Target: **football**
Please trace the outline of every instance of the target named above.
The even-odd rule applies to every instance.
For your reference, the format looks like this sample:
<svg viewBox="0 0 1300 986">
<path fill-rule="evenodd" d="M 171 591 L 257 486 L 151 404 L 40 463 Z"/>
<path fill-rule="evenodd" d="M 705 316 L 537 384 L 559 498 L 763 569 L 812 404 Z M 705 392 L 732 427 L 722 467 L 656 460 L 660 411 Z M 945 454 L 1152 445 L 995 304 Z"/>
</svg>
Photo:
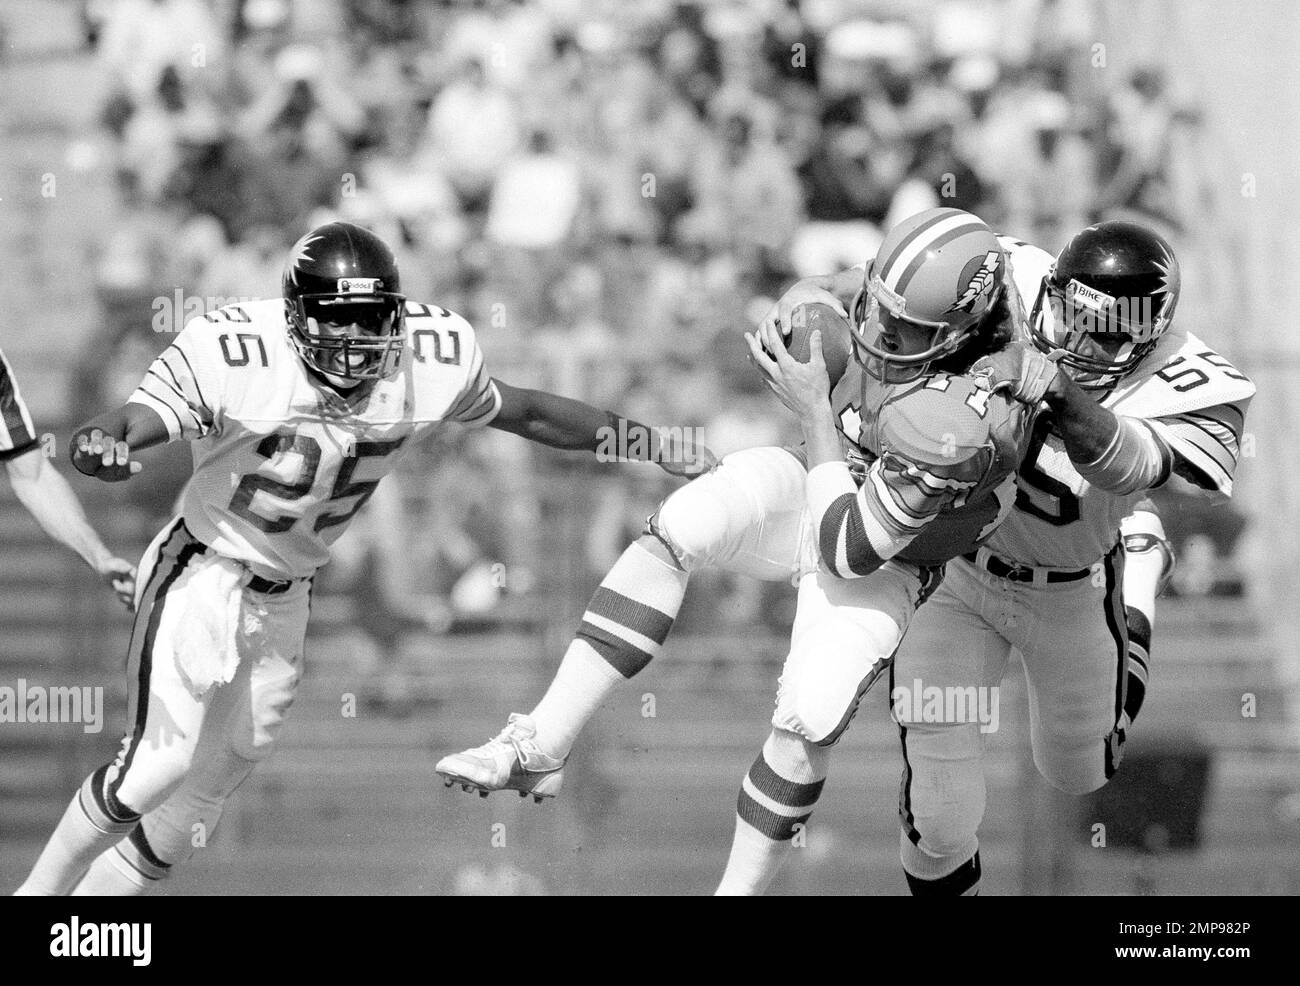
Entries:
<svg viewBox="0 0 1300 986">
<path fill-rule="evenodd" d="M 818 303 L 799 305 L 794 309 L 791 320 L 791 332 L 787 344 L 787 350 L 792 358 L 800 362 L 807 362 L 810 356 L 810 335 L 815 330 L 821 330 L 823 354 L 832 386 L 836 384 L 845 372 L 851 355 L 850 327 L 848 321 L 829 305 Z"/>
</svg>

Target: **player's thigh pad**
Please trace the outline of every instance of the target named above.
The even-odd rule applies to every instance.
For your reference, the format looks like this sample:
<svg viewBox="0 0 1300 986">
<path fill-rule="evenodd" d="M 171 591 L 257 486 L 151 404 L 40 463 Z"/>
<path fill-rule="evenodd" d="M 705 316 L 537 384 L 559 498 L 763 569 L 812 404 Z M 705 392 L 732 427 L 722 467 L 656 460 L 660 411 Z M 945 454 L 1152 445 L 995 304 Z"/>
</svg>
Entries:
<svg viewBox="0 0 1300 986">
<path fill-rule="evenodd" d="M 221 714 L 225 725 L 226 749 L 238 757 L 252 761 L 264 759 L 274 747 L 301 679 L 304 659 L 304 642 L 309 612 L 309 583 L 301 582 L 285 593 L 271 597 L 245 590 L 241 611 L 241 631 L 237 638 L 241 670 L 247 669 L 246 684 L 230 691 L 235 701 L 222 703 Z"/>
<path fill-rule="evenodd" d="M 891 561 L 867 577 L 848 580 L 837 579 L 822 572 L 808 572 L 801 579 L 790 648 L 780 680 L 773 726 L 798 734 L 818 745 L 831 745 L 844 733 L 861 699 L 888 664 L 915 609 L 924 582 L 915 567 Z"/>
<path fill-rule="evenodd" d="M 1024 641 L 1016 642 L 1022 653 L 1027 679 L 1032 749 L 1035 765 L 1049 782 L 1068 793 L 1081 794 L 1100 788 L 1117 769 L 1121 745 L 1116 729 L 1123 709 L 1127 676 L 1127 632 L 1122 595 L 1122 553 L 1113 553 L 1094 577 L 1059 586 L 1021 587 L 1020 593 L 1032 631 Z"/>
<path fill-rule="evenodd" d="M 986 806 L 986 790 L 982 759 L 987 732 L 1000 724 L 1001 710 L 996 689 L 1008 662 L 1011 646 L 980 614 L 983 587 L 966 564 L 950 562 L 943 583 L 917 611 L 898 650 L 890 677 L 891 706 L 899 731 L 904 765 L 899 797 L 899 814 L 903 833 L 910 844 L 932 859 L 951 859 L 954 866 L 964 863 L 977 849 L 976 834 Z"/>
<path fill-rule="evenodd" d="M 765 580 L 789 579 L 796 575 L 804 564 L 805 547 L 811 543 L 805 506 L 806 470 L 796 457 L 781 447 L 764 447 L 739 451 L 724 457 L 718 467 L 673 492 L 650 519 L 649 532 L 665 543 L 688 574 L 711 566 Z"/>
</svg>

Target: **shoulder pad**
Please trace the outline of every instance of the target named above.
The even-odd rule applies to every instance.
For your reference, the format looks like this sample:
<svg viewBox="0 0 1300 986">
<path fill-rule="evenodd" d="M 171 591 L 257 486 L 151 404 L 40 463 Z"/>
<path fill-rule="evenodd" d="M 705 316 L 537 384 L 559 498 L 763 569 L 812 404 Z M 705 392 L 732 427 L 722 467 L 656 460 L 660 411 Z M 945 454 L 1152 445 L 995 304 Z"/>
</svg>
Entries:
<svg viewBox="0 0 1300 986">
<path fill-rule="evenodd" d="M 1000 236 L 997 241 L 1006 254 L 1009 267 L 1027 316 L 1038 295 L 1043 279 L 1047 277 L 1055 261 L 1053 256 L 1040 248 L 1021 240 L 1006 236 Z"/>
<path fill-rule="evenodd" d="M 203 313 L 191 321 L 196 322 L 205 322 L 221 327 L 235 328 L 240 331 L 257 331 L 269 327 L 284 328 L 284 303 L 282 299 L 253 299 L 235 301 Z"/>
<path fill-rule="evenodd" d="M 473 332 L 472 326 L 464 317 L 450 310 L 434 304 L 421 303 L 408 300 L 406 304 L 406 321 L 408 331 L 421 328 L 443 331 L 453 329 L 460 333 Z"/>
<path fill-rule="evenodd" d="M 407 300 L 405 325 L 408 347 L 414 350 L 417 363 L 429 365 L 457 365 L 472 363 L 477 351 L 477 342 L 473 328 L 468 321 L 456 313 L 437 305 L 414 302 Z"/>
<path fill-rule="evenodd" d="M 1257 392 L 1254 383 L 1227 360 L 1191 333 L 1170 332 L 1166 334 L 1136 372 L 1102 399 L 1102 404 L 1114 412 L 1136 417 L 1153 418 L 1180 414 L 1219 405 L 1232 404 L 1244 405 Z"/>
<path fill-rule="evenodd" d="M 916 461 L 936 466 L 963 462 L 987 445 L 990 435 L 988 416 L 990 402 L 1004 400 L 1003 396 L 991 394 L 966 377 L 936 374 L 886 403 L 880 413 L 880 433 L 882 441 L 889 449 Z"/>
</svg>

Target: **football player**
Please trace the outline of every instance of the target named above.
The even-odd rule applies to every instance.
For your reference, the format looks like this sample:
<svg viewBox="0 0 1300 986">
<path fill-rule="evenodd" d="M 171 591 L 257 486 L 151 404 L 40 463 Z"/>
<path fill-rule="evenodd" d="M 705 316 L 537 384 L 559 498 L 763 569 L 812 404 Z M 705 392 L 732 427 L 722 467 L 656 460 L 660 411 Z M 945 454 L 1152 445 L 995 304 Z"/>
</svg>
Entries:
<svg viewBox="0 0 1300 986">
<path fill-rule="evenodd" d="M 798 449 L 763 448 L 740 451 L 666 499 L 599 587 L 548 691 L 529 716 L 512 714 L 504 731 L 482 747 L 444 758 L 436 766 L 449 782 L 484 791 L 511 789 L 540 798 L 559 793 L 564 762 L 579 731 L 616 684 L 636 674 L 655 656 L 670 631 L 692 573 L 710 565 L 764 579 L 793 579 L 799 587 L 799 604 L 770 737 L 741 791 L 737 841 L 723 890 L 753 890 L 765 883 L 780 850 L 815 800 L 826 772 L 826 748 L 842 735 L 864 692 L 884 668 L 915 609 L 938 584 L 945 559 L 982 541 L 1010 506 L 1015 467 L 1029 434 L 1027 414 L 962 374 L 973 360 L 996 350 L 1010 339 L 1010 313 L 1003 292 L 1004 258 L 992 232 L 976 216 L 940 208 L 918 214 L 892 230 L 860 284 L 851 331 L 854 358 L 839 381 L 829 382 L 817 333 L 809 365 L 794 362 L 772 330 L 747 338 L 751 353 L 781 396 L 804 419 L 805 445 Z"/>
<path fill-rule="evenodd" d="M 0 457 L 16 497 L 50 537 L 76 552 L 116 594 L 128 609 L 134 604 L 135 569 L 130 563 L 111 554 L 89 523 L 79 500 L 67 482 L 48 461 L 20 392 L 10 364 L 0 350 Z"/>
<path fill-rule="evenodd" d="M 197 825 L 210 835 L 229 796 L 274 745 L 301 676 L 311 580 L 337 537 L 404 452 L 449 422 L 499 428 L 556 448 L 598 450 L 612 433 L 651 436 L 632 446 L 676 474 L 711 467 L 707 451 L 691 462 L 679 447 L 659 447 L 658 434 L 578 401 L 509 386 L 489 376 L 472 326 L 450 310 L 406 300 L 391 251 L 373 232 L 339 221 L 311 230 L 293 248 L 283 275 L 283 298 L 230 305 L 191 321 L 151 367 L 127 404 L 84 425 L 73 437 L 73 462 L 80 471 L 106 481 L 125 480 L 138 469 L 131 452 L 170 440 L 192 441 L 195 471 L 183 494 L 181 514 L 158 534 L 141 561 L 141 587 L 128 660 L 130 729 L 116 758 L 86 778 L 19 893 L 28 894 L 131 894 L 145 891 L 192 854 Z"/>
<path fill-rule="evenodd" d="M 1030 338 L 980 362 L 995 388 L 1005 387 L 1036 407 L 1043 400 L 1028 455 L 1018 473 L 1015 508 L 983 548 L 949 564 L 946 579 L 916 619 L 896 658 L 892 678 L 904 689 L 993 687 L 999 683 L 1013 647 L 1022 655 L 1030 698 L 1031 740 L 1036 767 L 1052 784 L 1070 793 L 1083 794 L 1104 785 L 1118 767 L 1126 732 L 1139 712 L 1146 689 L 1155 598 L 1172 565 L 1172 553 L 1145 495 L 1175 474 L 1211 495 L 1230 496 L 1253 384 L 1202 340 L 1171 325 L 1180 289 L 1180 269 L 1171 247 L 1152 230 L 1130 222 L 1104 222 L 1081 231 L 1056 258 L 1024 242 L 1003 237 L 1020 295 L 1033 299 L 1027 325 Z M 902 863 L 915 894 L 976 894 L 980 877 L 977 831 L 984 810 L 983 735 L 975 723 L 909 721 L 895 705 L 905 761 L 900 806 Z M 786 307 L 814 294 L 805 290 L 786 302 Z M 822 284 L 842 297 L 848 285 Z"/>
</svg>

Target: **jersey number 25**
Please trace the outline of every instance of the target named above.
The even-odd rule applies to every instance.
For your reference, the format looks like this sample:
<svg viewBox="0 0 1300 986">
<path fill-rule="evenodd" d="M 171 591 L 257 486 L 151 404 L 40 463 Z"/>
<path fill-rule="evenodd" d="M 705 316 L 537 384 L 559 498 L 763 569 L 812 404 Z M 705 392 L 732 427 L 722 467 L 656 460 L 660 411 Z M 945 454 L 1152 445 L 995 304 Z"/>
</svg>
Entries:
<svg viewBox="0 0 1300 986">
<path fill-rule="evenodd" d="M 257 511 L 253 504 L 256 493 L 262 491 L 283 501 L 297 501 L 310 494 L 316 482 L 321 456 L 320 443 L 310 435 L 290 429 L 283 429 L 265 437 L 256 448 L 258 454 L 272 461 L 294 453 L 302 456 L 298 472 L 292 482 L 286 482 L 258 473 L 244 475 L 233 496 L 230 507 L 231 512 L 247 520 L 264 533 L 281 533 L 289 530 L 301 518 L 292 514 L 267 515 Z M 318 532 L 328 527 L 346 523 L 372 495 L 380 480 L 352 481 L 358 462 L 366 458 L 384 459 L 401 447 L 404 438 L 390 441 L 357 441 L 352 453 L 341 461 L 326 505 L 357 497 L 351 506 L 341 512 L 324 512 L 317 516 L 313 530 Z"/>
</svg>

